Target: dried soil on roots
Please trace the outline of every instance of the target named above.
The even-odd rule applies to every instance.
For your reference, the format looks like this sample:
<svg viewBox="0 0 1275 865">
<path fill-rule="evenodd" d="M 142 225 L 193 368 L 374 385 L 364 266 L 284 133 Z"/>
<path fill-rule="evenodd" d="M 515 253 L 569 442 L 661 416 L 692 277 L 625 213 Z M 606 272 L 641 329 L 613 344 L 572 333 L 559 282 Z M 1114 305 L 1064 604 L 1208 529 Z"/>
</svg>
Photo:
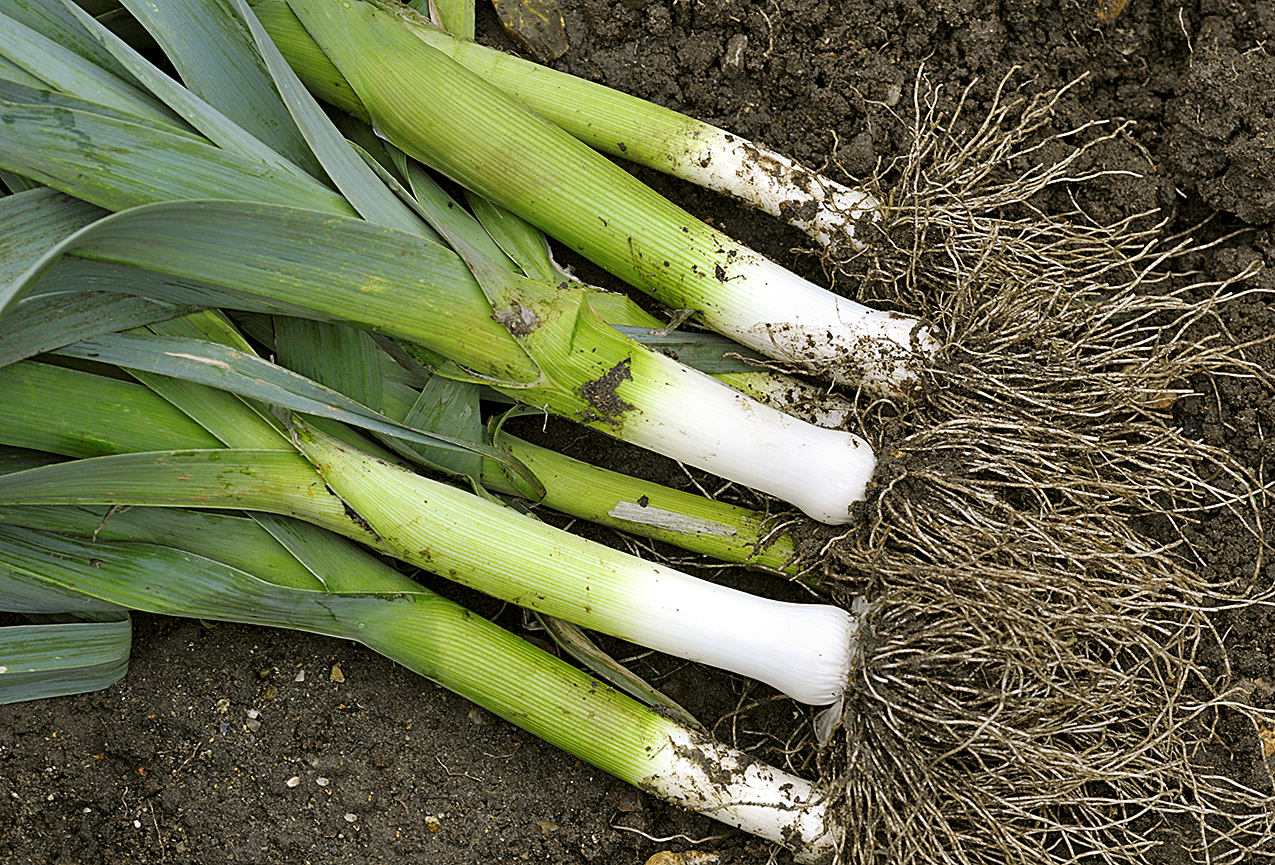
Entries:
<svg viewBox="0 0 1275 865">
<path fill-rule="evenodd" d="M 726 862 L 766 862 L 767 846 L 704 819 L 662 805 L 356 646 L 317 637 L 141 616 L 129 677 L 106 692 L 0 709 L 0 862 L 474 862 L 641 863 L 654 852 L 701 839 Z M 835 4 L 797 0 L 756 3 L 623 1 L 565 4 L 570 50 L 554 65 L 699 116 L 847 179 L 883 171 L 912 146 L 908 120 L 919 67 L 941 90 L 936 110 L 948 115 L 969 87 L 965 116 L 972 124 L 986 114 L 1009 69 L 1026 97 L 1056 90 L 1087 73 L 1056 105 L 1048 133 L 1124 117 L 1135 124 L 1086 152 L 1072 173 L 1114 172 L 1032 200 L 1043 213 L 1080 209 L 1104 226 L 1159 208 L 1169 235 L 1211 219 L 1195 236 L 1218 244 L 1177 261 L 1200 282 L 1228 280 L 1256 261 L 1269 268 L 1244 282 L 1249 287 L 1274 288 L 1270 133 L 1275 15 L 1266 2 L 1163 4 L 1134 0 L 1108 22 L 1091 3 L 972 2 Z M 743 681 L 656 656 L 633 663 L 727 740 L 806 773 L 816 770 L 805 710 Z M 1269 389 L 1251 380 L 1200 373 L 1171 411 L 1177 429 L 1266 479 L 1275 409 Z M 1251 702 L 1274 708 L 1275 614 L 1248 608 L 1158 620 L 1161 630 L 1200 640 L 1193 688 L 1229 670 Z M 1265 589 L 1275 578 L 1237 514 L 1219 508 L 1193 523 L 1138 525 L 1153 540 L 1185 535 L 1196 553 L 1189 574 L 1203 588 L 1253 580 Z M 641 170 L 640 176 L 700 216 L 807 276 L 825 282 L 824 267 L 803 236 L 701 191 Z M 1246 717 L 1223 712 L 1193 759 L 1208 772 L 1255 789 L 1270 789 L 1258 733 Z M 564 424 L 526 422 L 522 432 L 568 443 L 574 453 L 673 485 L 692 485 L 677 466 Z M 1199 322 L 1240 342 L 1260 340 L 1275 330 L 1275 310 L 1256 294 Z M 887 776 L 915 768 L 911 720 L 873 726 L 867 704 L 856 732 L 874 743 L 864 758 L 896 761 Z M 920 667 L 892 675 L 893 700 L 914 710 L 950 689 L 954 671 Z M 930 568 L 925 585 L 901 570 L 879 577 L 878 588 L 901 592 L 916 584 L 936 611 L 978 589 Z M 707 569 L 704 575 L 777 597 L 800 598 L 799 589 L 732 569 Z M 1148 862 L 1186 862 L 1188 837 L 1167 826 Z M 1102 598 L 1061 564 L 1056 579 L 1091 611 Z M 511 628 L 521 624 L 511 611 L 444 589 Z M 509 46 L 485 7 L 479 22 L 485 41 Z M 1147 691 L 1127 698 L 1122 726 L 1136 725 Z M 1267 497 L 1243 517 L 1271 533 Z M 1257 345 L 1247 357 L 1267 371 L 1275 370 L 1275 352 Z M 894 621 L 895 632 L 935 643 L 939 635 Z M 907 431 L 898 420 L 876 432 L 903 442 Z M 962 651 L 971 634 L 953 632 L 943 651 Z M 1124 622 L 1109 630 L 1146 655 Z M 1092 615 L 1071 625 L 1092 634 L 1104 625 Z M 927 744 L 939 748 L 961 737 L 947 729 Z M 1033 603 L 1041 586 L 1022 584 L 1022 605 Z M 609 280 L 582 262 L 580 275 L 604 285 Z M 1076 687 L 1114 687 L 1118 683 L 1077 678 Z M 896 467 L 915 469 L 917 462 L 903 452 Z M 841 290 L 868 288 L 843 277 Z M 971 677 L 988 673 L 971 657 Z M 638 653 L 612 644 L 620 658 Z M 1077 544 L 1080 559 L 1097 549 Z M 815 544 L 841 533 L 816 533 Z"/>
</svg>

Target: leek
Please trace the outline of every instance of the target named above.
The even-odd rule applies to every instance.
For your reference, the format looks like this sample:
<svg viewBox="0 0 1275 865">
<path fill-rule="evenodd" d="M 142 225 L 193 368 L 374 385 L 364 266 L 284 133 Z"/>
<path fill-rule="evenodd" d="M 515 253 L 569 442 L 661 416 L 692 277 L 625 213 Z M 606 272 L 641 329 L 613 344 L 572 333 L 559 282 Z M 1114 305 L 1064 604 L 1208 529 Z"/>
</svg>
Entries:
<svg viewBox="0 0 1275 865">
<path fill-rule="evenodd" d="M 807 233 L 823 247 L 851 251 L 865 246 L 854 234 L 857 222 L 875 219 L 880 202 L 867 192 L 842 185 L 761 144 L 648 101 L 454 35 L 413 18 L 412 34 L 594 149 L 657 170 L 742 201 Z M 298 25 L 285 0 L 259 0 L 253 6 L 259 18 L 314 92 L 328 102 L 353 113 L 366 111 L 338 69 Z"/>
<path fill-rule="evenodd" d="M 297 1 L 292 8 L 356 95 L 377 132 L 410 155 L 531 222 L 616 275 L 673 308 L 694 310 L 708 326 L 766 355 L 881 394 L 907 393 L 917 386 L 916 359 L 937 350 L 927 328 L 913 318 L 870 309 L 813 285 L 687 214 L 584 145 L 414 36 L 411 28 L 421 25 L 410 11 L 378 2 Z"/>
<path fill-rule="evenodd" d="M 324 534 L 307 539 L 343 561 L 340 573 L 320 562 L 302 567 L 260 526 L 241 518 L 149 508 L 104 519 L 100 511 L 36 508 L 0 508 L 0 598 L 11 589 L 66 608 L 89 601 L 110 611 L 127 609 L 299 629 L 358 641 L 521 727 L 649 793 L 793 849 L 799 862 L 826 862 L 832 858 L 843 834 L 819 790 L 806 780 L 771 767 L 666 718 L 456 604 L 418 586 L 373 557 Z M 112 653 L 99 651 L 98 666 L 120 668 Z M 25 527 L 31 522 L 56 525 L 62 534 Z M 234 538 L 237 546 L 208 542 Z M 8 673 L 0 668 L 0 688 Z"/>
</svg>

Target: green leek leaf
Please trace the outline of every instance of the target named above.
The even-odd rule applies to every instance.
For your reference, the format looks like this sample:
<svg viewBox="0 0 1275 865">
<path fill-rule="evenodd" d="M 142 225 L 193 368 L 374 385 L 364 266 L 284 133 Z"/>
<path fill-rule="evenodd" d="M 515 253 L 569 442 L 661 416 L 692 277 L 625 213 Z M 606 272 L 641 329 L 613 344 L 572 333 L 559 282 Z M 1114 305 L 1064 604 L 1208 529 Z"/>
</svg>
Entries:
<svg viewBox="0 0 1275 865">
<path fill-rule="evenodd" d="M 250 35 L 225 5 L 214 0 L 166 0 L 162 3 L 146 3 L 135 0 L 123 0 L 124 4 L 156 40 L 176 69 L 187 89 L 274 152 L 290 160 L 314 177 L 324 177 L 323 171 L 279 96 Z"/>
<path fill-rule="evenodd" d="M 102 105 L 79 95 L 49 89 L 48 85 L 41 82 L 27 83 L 0 78 L 0 100 L 15 104 L 57 107 L 98 115 L 198 140 L 199 136 L 185 125 L 158 119 L 150 115 L 141 116 L 118 108 Z"/>
<path fill-rule="evenodd" d="M 378 541 L 372 533 L 352 531 L 354 523 L 337 497 L 329 493 L 311 463 L 294 451 L 214 449 L 133 453 L 72 461 L 0 476 L 0 505 L 120 505 L 200 507 L 218 509 L 257 510 L 289 516 L 304 516 L 308 521 L 347 535 L 354 533 L 375 547 Z"/>
<path fill-rule="evenodd" d="M 428 381 L 403 419 L 404 424 L 414 429 L 425 430 L 454 439 L 477 444 L 482 442 L 483 428 L 479 405 L 479 387 L 473 383 L 456 381 L 436 374 Z M 480 481 L 483 467 L 481 452 L 477 448 L 467 451 L 446 451 L 424 445 L 414 447 L 429 461 L 456 474 Z"/>
<path fill-rule="evenodd" d="M 353 215 L 350 205 L 317 181 L 223 150 L 201 140 L 91 112 L 47 106 L 0 102 L 5 121 L 5 135 L 0 138 L 0 166 L 115 212 L 144 203 L 197 198 L 211 198 L 269 202 Z"/>
<path fill-rule="evenodd" d="M 491 320 L 490 307 L 472 275 L 455 254 L 439 244 L 360 220 L 289 208 L 239 202 L 209 201 L 155 204 L 104 217 L 50 249 L 0 295 L 0 316 L 57 265 L 65 254 L 94 258 L 94 264 L 71 258 L 62 268 L 61 280 L 50 280 L 44 291 L 69 286 L 84 288 L 86 278 L 133 294 L 143 291 L 132 270 L 115 274 L 95 262 L 147 269 L 175 279 L 146 286 L 145 292 L 160 299 L 284 314 L 310 313 L 307 317 L 344 321 L 399 336 L 461 357 L 493 378 L 515 382 L 539 379 L 539 373 L 503 327 Z M 379 262 L 375 273 L 368 273 L 368 260 Z"/>
<path fill-rule="evenodd" d="M 122 330 L 190 313 L 191 307 L 141 297 L 104 292 L 81 291 L 45 294 L 29 298 L 22 302 L 13 313 L 0 320 L 0 366 L 106 333 Z"/>
<path fill-rule="evenodd" d="M 379 181 L 375 174 L 353 150 L 300 81 L 274 45 L 246 3 L 241 0 L 231 0 L 255 40 L 262 59 L 297 126 L 308 142 L 312 151 L 350 204 L 369 221 L 411 233 L 421 233 L 420 220 Z"/>
<path fill-rule="evenodd" d="M 131 641 L 131 620 L 127 614 L 114 614 L 114 621 L 40 624 L 0 627 L 0 703 L 9 703 L 82 693 L 104 688 L 118 681 L 127 671 Z"/>
<path fill-rule="evenodd" d="M 60 349 L 57 355 L 82 358 L 199 383 L 248 398 L 323 418 L 329 418 L 383 434 L 441 448 L 467 450 L 477 446 L 435 434 L 417 432 L 374 411 L 342 394 L 275 364 L 215 343 L 184 338 L 122 334 L 109 334 Z M 501 453 L 493 448 L 479 448 L 485 455 Z"/>
<path fill-rule="evenodd" d="M 531 278 L 548 281 L 563 281 L 564 276 L 554 264 L 550 256 L 548 243 L 540 231 L 510 211 L 495 204 L 480 195 L 467 192 L 467 199 L 483 229 L 520 268 L 525 275 Z"/>
<path fill-rule="evenodd" d="M 46 187 L 41 187 L 0 198 L 0 284 L 7 284 L 20 275 L 33 262 L 51 246 L 78 230 L 105 216 L 107 212 L 84 201 Z"/>
<path fill-rule="evenodd" d="M 241 91 L 226 89 L 234 98 L 215 100 L 210 104 L 157 68 L 108 29 L 76 7 L 72 7 L 86 28 L 157 97 L 219 147 L 299 176 L 322 180 L 325 176 L 279 101 L 268 79 L 253 93 L 258 102 L 240 98 Z M 237 66 L 229 61 L 219 67 L 216 60 L 226 55 L 212 50 L 209 43 L 195 42 L 183 46 L 187 49 L 177 55 L 179 68 L 191 73 L 191 54 L 214 55 L 212 66 L 232 77 L 255 58 L 255 51 Z M 167 3 L 150 7 L 156 14 L 173 11 L 177 4 Z M 271 103 L 279 107 L 273 116 L 269 109 Z M 240 48 L 247 50 L 240 31 Z M 186 86 L 192 86 L 191 78 L 186 78 Z M 224 91 L 214 88 L 213 95 Z M 239 81 L 246 87 L 251 82 Z"/>
<path fill-rule="evenodd" d="M 278 315 L 275 319 L 276 359 L 279 365 L 348 397 L 355 402 L 377 412 L 383 411 L 380 357 L 382 353 L 368 333 L 347 326 Z"/>
<path fill-rule="evenodd" d="M 130 114 L 160 122 L 179 122 L 169 109 L 149 94 L 18 21 L 0 13 L 0 55 L 56 89 Z"/>
<path fill-rule="evenodd" d="M 0 12 L 36 31 L 59 45 L 69 49 L 91 63 L 127 82 L 136 84 L 127 71 L 86 32 L 76 13 L 79 9 L 58 0 L 0 0 Z"/>
<path fill-rule="evenodd" d="M 767 360 L 760 354 L 739 344 L 730 338 L 712 333 L 698 333 L 683 331 L 668 332 L 647 328 L 616 325 L 615 329 L 637 342 L 668 355 L 687 365 L 712 375 L 758 371 Z"/>
<path fill-rule="evenodd" d="M 0 367 L 0 443 L 67 455 L 83 457 L 126 452 L 171 449 L 175 447 L 211 448 L 222 443 L 177 409 L 142 385 L 81 371 L 28 360 Z"/>
</svg>

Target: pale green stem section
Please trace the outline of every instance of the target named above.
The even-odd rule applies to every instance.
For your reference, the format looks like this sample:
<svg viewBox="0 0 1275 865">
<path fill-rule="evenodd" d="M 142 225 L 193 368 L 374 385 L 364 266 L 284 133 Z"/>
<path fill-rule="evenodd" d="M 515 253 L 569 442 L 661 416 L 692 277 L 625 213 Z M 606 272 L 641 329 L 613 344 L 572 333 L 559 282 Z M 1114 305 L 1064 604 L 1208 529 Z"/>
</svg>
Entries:
<svg viewBox="0 0 1275 865">
<path fill-rule="evenodd" d="M 174 443 L 190 448 L 210 448 L 222 446 L 216 437 L 143 385 L 35 361 L 24 361 L 0 367 L 0 443 L 80 457 L 172 448 Z"/>
<path fill-rule="evenodd" d="M 474 0 L 425 0 L 413 6 L 426 15 L 428 8 L 432 4 L 446 32 L 464 40 L 473 40 L 475 35 L 475 21 L 476 5 Z"/>
<path fill-rule="evenodd" d="M 789 564 L 794 552 L 791 537 L 782 531 L 769 538 L 771 521 L 756 512 L 593 466 L 502 433 L 496 442 L 530 468 L 545 485 L 544 507 L 632 534 L 651 538 L 724 561 L 741 563 L 793 574 L 796 570 Z M 495 461 L 485 460 L 482 483 L 491 490 L 514 495 L 516 491 Z"/>
</svg>

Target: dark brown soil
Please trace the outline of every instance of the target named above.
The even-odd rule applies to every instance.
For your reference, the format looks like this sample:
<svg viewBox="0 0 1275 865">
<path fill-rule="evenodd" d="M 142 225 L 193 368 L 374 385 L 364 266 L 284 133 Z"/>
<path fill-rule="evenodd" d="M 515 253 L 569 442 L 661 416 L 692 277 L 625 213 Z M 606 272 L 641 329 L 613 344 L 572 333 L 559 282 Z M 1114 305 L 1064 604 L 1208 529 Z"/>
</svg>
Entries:
<svg viewBox="0 0 1275 865">
<path fill-rule="evenodd" d="M 767 862 L 768 846 L 700 817 L 665 806 L 352 643 L 251 627 L 137 616 L 132 667 L 122 683 L 99 693 L 0 708 L 0 863 L 425 862 L 641 863 L 661 849 L 716 849 L 724 862 Z M 1132 0 L 1119 14 L 1090 0 L 874 0 L 850 5 L 818 0 L 655 0 L 564 0 L 569 50 L 555 65 L 732 129 L 840 177 L 866 177 L 902 153 L 918 69 L 950 97 L 972 83 L 975 107 L 985 105 L 1011 67 L 1027 93 L 1042 92 L 1088 74 L 1059 105 L 1058 128 L 1120 117 L 1137 121 L 1127 134 L 1102 145 L 1085 168 L 1132 171 L 1074 187 L 1077 202 L 1103 222 L 1159 207 L 1172 215 L 1167 234 L 1212 218 L 1201 233 L 1224 240 L 1188 263 L 1216 280 L 1259 258 L 1269 267 L 1249 284 L 1275 289 L 1275 72 L 1275 5 L 1266 0 Z M 656 656 L 634 664 L 686 705 L 726 739 L 779 761 L 785 735 L 806 713 L 759 686 Z M 1195 381 L 1200 395 L 1178 403 L 1178 419 L 1190 433 L 1227 448 L 1264 481 L 1275 449 L 1275 400 L 1255 381 Z M 816 257 L 791 251 L 808 245 L 803 235 L 679 182 L 641 172 L 642 177 L 698 215 L 802 273 L 825 283 Z M 1216 615 L 1236 672 L 1261 686 L 1275 681 L 1275 615 L 1251 610 Z M 1252 538 L 1220 517 L 1197 528 L 1210 578 L 1275 577 Z M 581 451 L 674 484 L 687 484 L 679 469 L 562 424 L 548 429 Z M 1212 761 L 1245 785 L 1267 786 L 1253 729 L 1245 723 L 1221 728 Z M 1275 309 L 1258 298 L 1232 307 L 1225 324 L 1240 341 L 1271 335 Z M 710 575 L 785 596 L 792 588 L 729 571 Z M 508 627 L 522 626 L 514 612 L 451 592 Z M 479 9 L 483 40 L 508 47 L 490 8 Z M 1275 542 L 1275 513 L 1266 499 L 1263 524 Z M 1254 354 L 1275 373 L 1275 353 Z M 606 278 L 581 265 L 582 276 L 606 284 Z M 1163 861 L 1182 861 L 1170 845 Z"/>
</svg>

